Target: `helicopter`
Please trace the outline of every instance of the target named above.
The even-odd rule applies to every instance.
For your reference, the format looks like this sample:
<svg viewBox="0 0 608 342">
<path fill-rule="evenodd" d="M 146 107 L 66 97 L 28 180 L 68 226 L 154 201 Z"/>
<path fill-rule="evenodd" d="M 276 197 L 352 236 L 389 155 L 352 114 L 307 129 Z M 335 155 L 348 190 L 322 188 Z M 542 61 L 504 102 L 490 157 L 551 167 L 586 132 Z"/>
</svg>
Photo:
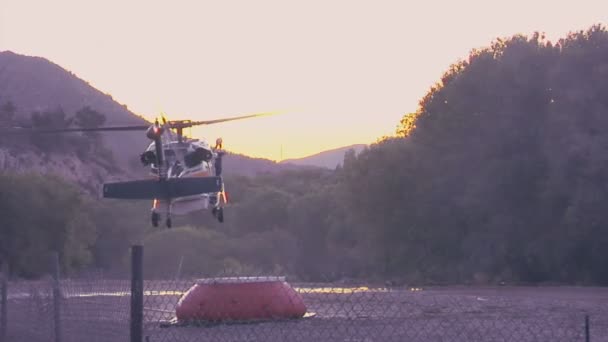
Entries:
<svg viewBox="0 0 608 342">
<path fill-rule="evenodd" d="M 172 215 L 182 215 L 201 210 L 211 210 L 212 214 L 220 223 L 224 223 L 224 209 L 227 199 L 222 173 L 222 159 L 225 154 L 222 138 L 218 138 L 213 147 L 204 139 L 187 138 L 182 134 L 185 128 L 272 115 L 277 112 L 267 112 L 205 121 L 177 120 L 167 121 L 163 115 L 161 123 L 157 118 L 152 125 L 141 125 L 46 129 L 29 129 L 18 127 L 12 128 L 13 132 L 42 134 L 80 132 L 119 131 L 145 131 L 146 137 L 152 141 L 139 157 L 142 165 L 150 168 L 149 179 L 103 183 L 102 198 L 134 200 L 152 200 L 152 205 L 150 219 L 153 226 L 158 227 L 164 213 L 166 228 L 172 228 Z"/>
</svg>

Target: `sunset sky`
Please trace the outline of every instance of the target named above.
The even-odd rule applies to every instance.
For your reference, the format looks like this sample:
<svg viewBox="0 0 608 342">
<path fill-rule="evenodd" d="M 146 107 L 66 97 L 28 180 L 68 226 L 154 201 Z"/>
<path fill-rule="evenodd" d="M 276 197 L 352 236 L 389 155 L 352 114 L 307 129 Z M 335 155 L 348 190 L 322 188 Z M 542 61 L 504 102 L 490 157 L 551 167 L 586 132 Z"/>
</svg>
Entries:
<svg viewBox="0 0 608 342">
<path fill-rule="evenodd" d="M 0 50 L 44 57 L 71 71 L 140 115 L 151 119 L 162 110 L 172 118 L 209 119 L 267 111 L 286 110 L 285 115 L 224 124 L 191 131 L 194 136 L 223 137 L 227 149 L 255 156 L 280 160 L 282 147 L 284 158 L 300 157 L 328 149 L 358 143 L 369 143 L 384 135 L 392 135 L 402 115 L 416 110 L 418 101 L 452 63 L 467 56 L 470 49 L 487 46 L 494 38 L 543 31 L 552 40 L 565 36 L 569 31 L 585 29 L 596 23 L 608 23 L 608 1 L 533 1 L 529 0 L 421 1 L 227 1 L 31 0 L 0 0 Z"/>
</svg>

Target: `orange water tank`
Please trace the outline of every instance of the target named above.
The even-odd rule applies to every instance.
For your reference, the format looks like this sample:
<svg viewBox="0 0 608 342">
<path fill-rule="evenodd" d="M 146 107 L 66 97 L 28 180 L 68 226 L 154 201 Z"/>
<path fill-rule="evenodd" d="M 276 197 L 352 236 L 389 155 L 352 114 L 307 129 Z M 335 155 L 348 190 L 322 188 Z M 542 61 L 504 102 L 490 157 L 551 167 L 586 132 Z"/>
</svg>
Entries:
<svg viewBox="0 0 608 342">
<path fill-rule="evenodd" d="M 302 297 L 287 283 L 283 277 L 236 277 L 232 278 L 215 278 L 198 280 L 180 299 L 176 308 L 176 316 L 178 320 L 183 321 L 197 320 L 206 321 L 236 321 L 300 318 L 306 314 L 307 309 L 303 302 Z"/>
</svg>

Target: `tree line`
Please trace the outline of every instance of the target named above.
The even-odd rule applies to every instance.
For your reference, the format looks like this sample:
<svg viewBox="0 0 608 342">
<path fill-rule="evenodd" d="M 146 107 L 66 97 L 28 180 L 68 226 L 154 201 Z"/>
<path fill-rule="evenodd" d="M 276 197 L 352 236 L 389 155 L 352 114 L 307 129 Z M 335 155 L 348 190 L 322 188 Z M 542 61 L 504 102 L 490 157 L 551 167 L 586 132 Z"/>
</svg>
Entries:
<svg viewBox="0 0 608 342">
<path fill-rule="evenodd" d="M 0 135 L 0 147 L 13 151 L 32 151 L 43 154 L 51 154 L 55 153 L 66 154 L 74 153 L 82 161 L 99 160 L 103 161 L 107 164 L 114 162 L 112 152 L 103 146 L 100 135 L 94 132 L 86 132 L 81 134 L 41 134 L 37 133 L 7 134 Z M 19 108 L 9 100 L 0 105 L 0 129 L 6 129 L 21 128 L 38 130 L 72 128 L 94 128 L 102 126 L 106 120 L 105 115 L 88 106 L 84 106 L 71 115 L 67 113 L 60 107 L 48 110 L 31 112 L 29 116 L 19 112 Z"/>
</svg>

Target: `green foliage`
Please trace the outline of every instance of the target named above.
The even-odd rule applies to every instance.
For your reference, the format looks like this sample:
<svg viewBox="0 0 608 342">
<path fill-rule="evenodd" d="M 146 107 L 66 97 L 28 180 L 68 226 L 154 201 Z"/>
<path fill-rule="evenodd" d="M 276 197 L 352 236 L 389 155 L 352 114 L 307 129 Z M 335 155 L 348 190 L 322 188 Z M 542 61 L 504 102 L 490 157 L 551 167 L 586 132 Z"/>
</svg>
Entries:
<svg viewBox="0 0 608 342">
<path fill-rule="evenodd" d="M 324 190 L 317 192 L 313 192 L 300 197 L 291 204 L 290 211 L 290 231 L 295 236 L 297 243 L 297 253 L 294 266 L 296 272 L 301 278 L 318 279 L 331 273 L 328 268 L 331 264 L 328 260 L 330 255 L 327 244 L 327 237 L 330 226 L 329 218 L 331 201 Z"/>
<path fill-rule="evenodd" d="M 71 150 L 71 146 L 78 142 L 74 139 L 74 135 L 45 134 L 33 133 L 30 136 L 30 143 L 40 151 L 46 153 Z M 59 129 L 68 128 L 72 123 L 73 119 L 68 117 L 61 107 L 55 110 L 40 112 L 35 112 L 31 113 L 30 122 L 31 127 L 35 129 Z"/>
<path fill-rule="evenodd" d="M 5 128 L 10 128 L 15 126 L 16 124 L 15 116 L 17 112 L 17 109 L 11 101 L 7 101 L 0 105 L 0 129 Z M 0 135 L 0 147 L 11 146 L 15 146 L 24 139 L 21 138 L 11 137 L 4 135 Z"/>
<path fill-rule="evenodd" d="M 237 225 L 243 229 L 241 232 L 250 231 L 257 232 L 278 229 L 286 229 L 288 225 L 288 221 L 289 217 L 288 208 L 292 199 L 289 193 L 269 187 L 251 189 L 244 199 L 235 205 L 235 210 L 238 210 Z"/>
<path fill-rule="evenodd" d="M 30 118 L 32 127 L 38 129 L 58 129 L 65 128 L 69 127 L 72 123 L 73 119 L 68 117 L 61 107 L 60 107 L 55 110 L 42 112 L 33 112 Z"/>
<path fill-rule="evenodd" d="M 12 127 L 14 118 L 15 117 L 16 109 L 15 105 L 10 101 L 6 102 L 0 106 L 0 127 Z"/>
<path fill-rule="evenodd" d="M 83 128 L 96 128 L 101 126 L 106 122 L 106 117 L 102 114 L 96 111 L 89 106 L 85 106 L 76 112 L 74 118 L 74 122 L 76 126 Z"/>
<path fill-rule="evenodd" d="M 111 150 L 104 146 L 98 134 L 93 132 L 52 134 L 46 133 L 42 134 L 32 132 L 32 134 L 0 136 L 0 147 L 7 148 L 16 153 L 32 151 L 49 156 L 53 154 L 75 154 L 81 161 L 94 162 L 113 172 L 119 171 Z M 29 119 L 18 122 L 13 121 L 17 108 L 9 101 L 0 107 L 0 126 L 12 127 L 17 126 L 42 130 L 70 128 L 74 125 L 84 128 L 94 128 L 103 125 L 106 119 L 104 115 L 87 106 L 77 111 L 73 117 L 68 116 L 61 107 L 41 112 L 32 112 Z"/>
<path fill-rule="evenodd" d="M 112 153 L 108 148 L 103 147 L 101 137 L 98 132 L 83 132 L 75 144 L 75 152 L 81 160 L 85 160 L 98 159 L 107 161 L 110 164 L 114 162 Z M 105 123 L 106 119 L 104 115 L 96 111 L 89 106 L 85 106 L 76 112 L 73 119 L 75 126 L 82 128 L 97 128 L 101 126 Z"/>
<path fill-rule="evenodd" d="M 505 40 L 497 40 L 491 47 L 473 52 L 468 60 L 454 65 L 421 102 L 415 123 L 404 119 L 408 127 L 416 127 L 397 146 L 397 151 L 389 152 L 393 143 L 386 143 L 361 156 L 351 173 L 363 178 L 378 169 L 390 169 L 401 180 L 387 180 L 387 188 L 395 191 L 384 204 L 364 199 L 357 205 L 370 210 L 362 212 L 362 219 L 371 220 L 371 212 L 392 210 L 386 213 L 396 224 L 380 224 L 383 233 L 400 241 L 398 250 L 388 258 L 406 266 L 415 255 L 427 277 L 443 281 L 468 280 L 485 273 L 488 278 L 537 282 L 544 281 L 608 283 L 608 273 L 599 266 L 606 261 L 605 217 L 599 208 L 605 203 L 600 193 L 607 169 L 603 151 L 608 145 L 608 136 L 598 128 L 608 124 L 605 117 L 607 80 L 601 76 L 608 72 L 604 57 L 608 51 L 608 32 L 599 25 L 587 31 L 575 33 L 553 45 L 537 33 L 531 37 L 518 36 Z M 382 160 L 382 152 L 392 156 Z M 386 242 L 377 244 L 386 249 Z"/>
<path fill-rule="evenodd" d="M 182 269 L 183 274 L 213 274 L 218 272 L 222 266 L 222 250 L 226 248 L 225 244 L 221 244 L 221 238 L 220 234 L 213 231 L 202 229 L 196 229 L 189 227 L 183 227 L 174 229 L 155 232 L 145 238 L 144 243 L 146 250 L 145 255 L 144 266 L 148 277 L 153 277 L 165 278 L 169 275 L 171 276 L 176 275 L 178 270 L 180 261 L 183 260 Z"/>
<path fill-rule="evenodd" d="M 95 224 L 97 232 L 97 238 L 92 250 L 95 262 L 95 266 L 99 268 L 116 272 L 120 274 L 126 274 L 129 264 L 124 261 L 132 244 L 141 243 L 146 235 L 152 231 L 150 225 L 149 219 L 150 203 L 141 201 L 130 201 L 110 200 L 104 199 L 102 200 L 95 200 L 92 206 L 91 217 Z"/>
<path fill-rule="evenodd" d="M 77 188 L 53 177 L 34 175 L 19 175 L 1 174 L 0 179 L 0 247 L 0 258 L 8 261 L 16 274 L 28 277 L 39 276 L 48 270 L 51 251 L 59 251 L 65 272 L 70 272 L 79 267 L 90 264 L 91 260 L 90 249 L 95 239 L 95 227 L 87 215 L 88 205 Z"/>
</svg>

